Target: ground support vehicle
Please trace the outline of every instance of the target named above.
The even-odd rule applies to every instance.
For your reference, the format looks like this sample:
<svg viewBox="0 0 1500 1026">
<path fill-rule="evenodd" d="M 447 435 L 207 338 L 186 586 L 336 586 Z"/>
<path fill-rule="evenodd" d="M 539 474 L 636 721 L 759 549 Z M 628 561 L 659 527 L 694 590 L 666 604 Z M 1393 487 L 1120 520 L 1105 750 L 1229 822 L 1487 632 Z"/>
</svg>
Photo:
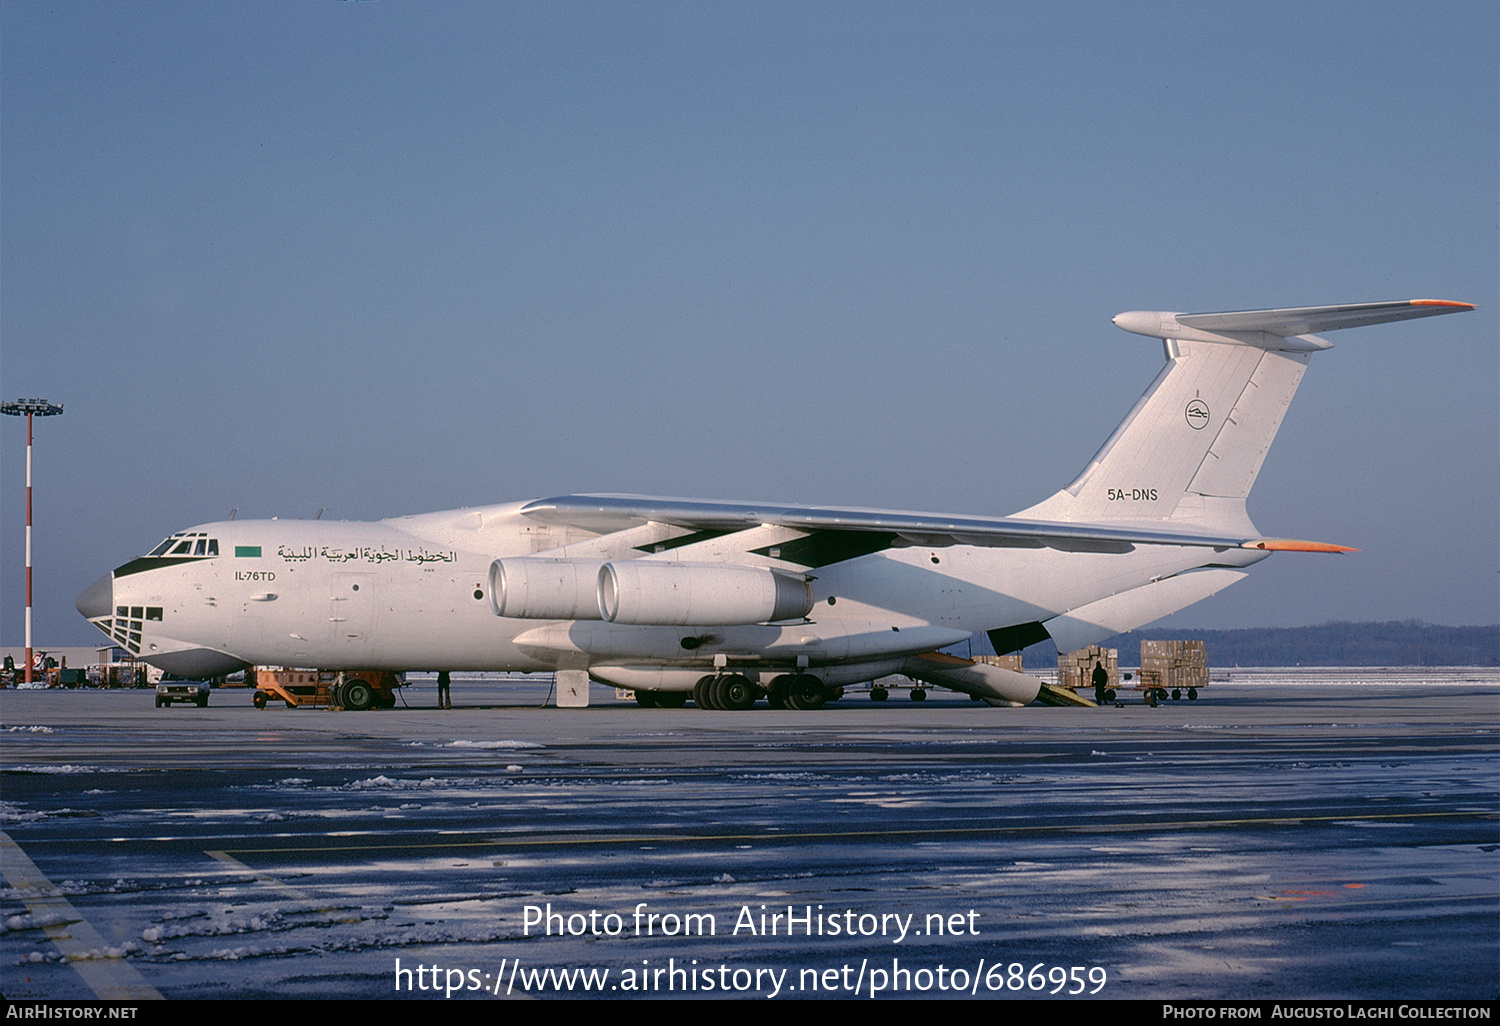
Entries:
<svg viewBox="0 0 1500 1026">
<path fill-rule="evenodd" d="M 275 667 L 259 667 L 254 670 L 255 691 L 252 701 L 256 708 L 264 710 L 271 701 L 279 701 L 289 708 L 308 706 L 336 709 L 363 710 L 375 708 L 393 708 L 395 704 L 395 689 L 406 685 L 401 675 L 387 671 L 353 670 L 332 671 Z"/>
<path fill-rule="evenodd" d="M 160 708 L 177 703 L 191 703 L 201 708 L 207 708 L 212 683 L 207 680 L 189 680 L 165 674 L 156 687 L 155 707 Z"/>
</svg>

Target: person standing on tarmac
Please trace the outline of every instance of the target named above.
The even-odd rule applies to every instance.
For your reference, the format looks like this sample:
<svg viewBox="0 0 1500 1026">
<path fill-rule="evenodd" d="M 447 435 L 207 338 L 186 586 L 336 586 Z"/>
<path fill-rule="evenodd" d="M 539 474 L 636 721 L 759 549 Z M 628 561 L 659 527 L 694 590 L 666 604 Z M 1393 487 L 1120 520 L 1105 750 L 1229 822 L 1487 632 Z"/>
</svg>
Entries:
<svg viewBox="0 0 1500 1026">
<path fill-rule="evenodd" d="M 437 679 L 438 689 L 438 709 L 451 709 L 450 680 L 450 671 L 439 671 Z"/>
<path fill-rule="evenodd" d="M 1091 681 L 1096 694 L 1096 702 L 1101 705 L 1105 703 L 1109 677 L 1108 672 L 1102 665 L 1102 661 L 1097 661 L 1092 672 Z"/>
</svg>

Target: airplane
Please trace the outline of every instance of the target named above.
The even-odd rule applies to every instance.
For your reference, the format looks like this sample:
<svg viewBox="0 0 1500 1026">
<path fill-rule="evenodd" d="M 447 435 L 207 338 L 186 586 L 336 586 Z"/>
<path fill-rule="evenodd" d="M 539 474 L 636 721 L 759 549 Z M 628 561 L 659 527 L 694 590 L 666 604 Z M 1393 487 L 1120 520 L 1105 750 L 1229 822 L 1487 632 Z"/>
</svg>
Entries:
<svg viewBox="0 0 1500 1026">
<path fill-rule="evenodd" d="M 1438 299 L 1198 314 L 1133 311 L 1112 318 L 1125 331 L 1163 340 L 1166 365 L 1075 480 L 1041 502 L 1007 518 L 592 493 L 361 522 L 233 519 L 186 528 L 96 581 L 77 600 L 79 613 L 138 658 L 183 677 L 220 676 L 254 664 L 399 672 L 503 671 L 556 673 L 559 705 L 587 706 L 589 680 L 633 690 L 642 705 L 741 710 L 765 697 L 776 708 L 816 709 L 849 685 L 899 673 L 1002 706 L 1034 701 L 1043 683 L 1032 675 L 942 653 L 983 630 L 1001 655 L 1049 639 L 1064 653 L 1126 632 L 1215 594 L 1274 552 L 1344 553 L 1348 546 L 1262 536 L 1246 513 L 1246 499 L 1312 354 L 1332 347 L 1317 332 L 1474 310 L 1473 304 Z M 370 703 L 368 687 L 346 706 Z"/>
</svg>

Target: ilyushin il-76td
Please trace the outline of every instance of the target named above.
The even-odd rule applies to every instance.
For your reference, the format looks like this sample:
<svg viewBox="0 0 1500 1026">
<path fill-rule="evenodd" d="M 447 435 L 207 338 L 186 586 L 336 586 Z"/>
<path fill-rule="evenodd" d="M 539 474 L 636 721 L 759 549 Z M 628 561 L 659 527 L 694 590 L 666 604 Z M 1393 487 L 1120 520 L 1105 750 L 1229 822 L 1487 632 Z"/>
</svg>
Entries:
<svg viewBox="0 0 1500 1026">
<path fill-rule="evenodd" d="M 1135 628 L 1217 593 L 1275 551 L 1326 553 L 1352 551 L 1334 544 L 1263 537 L 1246 514 L 1246 499 L 1312 354 L 1331 347 L 1317 332 L 1472 310 L 1470 303 L 1413 301 L 1218 313 L 1128 312 L 1113 318 L 1126 331 L 1164 340 L 1165 367 L 1071 485 L 1008 518 L 588 493 L 366 522 L 230 520 L 187 528 L 93 583 L 76 602 L 80 613 L 130 653 L 169 672 L 198 677 L 226 674 L 253 664 L 377 671 L 503 671 L 556 673 L 559 704 L 586 705 L 590 679 L 634 690 L 642 704 L 743 710 L 765 696 L 774 707 L 817 708 L 847 685 L 898 673 L 1002 705 L 1032 702 L 1042 683 L 1032 676 L 941 652 L 983 631 L 1002 655 L 1047 639 L 1066 652 Z"/>
</svg>

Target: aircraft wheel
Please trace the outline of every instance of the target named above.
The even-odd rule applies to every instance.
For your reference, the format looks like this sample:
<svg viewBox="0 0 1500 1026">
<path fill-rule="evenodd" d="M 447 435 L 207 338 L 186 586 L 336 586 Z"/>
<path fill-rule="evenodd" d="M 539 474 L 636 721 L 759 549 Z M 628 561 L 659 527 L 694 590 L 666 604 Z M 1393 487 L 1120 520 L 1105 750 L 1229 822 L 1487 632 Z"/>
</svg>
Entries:
<svg viewBox="0 0 1500 1026">
<path fill-rule="evenodd" d="M 1188 688 L 1188 696 L 1189 700 L 1197 700 L 1198 696 L 1196 688 Z"/>
<path fill-rule="evenodd" d="M 827 699 L 827 693 L 820 679 L 810 674 L 798 674 L 790 682 L 787 691 L 787 704 L 794 709 L 809 711 L 821 708 Z"/>
<path fill-rule="evenodd" d="M 752 707 L 757 697 L 755 685 L 747 678 L 741 675 L 725 675 L 714 683 L 713 700 L 718 708 L 733 711 L 744 711 Z"/>
<path fill-rule="evenodd" d="M 911 691 L 909 696 L 911 701 L 916 702 L 925 701 L 927 694 L 926 690 L 921 688 L 916 688 Z"/>
<path fill-rule="evenodd" d="M 343 704 L 346 709 L 361 711 L 371 708 L 374 700 L 374 692 L 370 685 L 361 679 L 356 679 L 346 682 L 343 691 Z"/>
<path fill-rule="evenodd" d="M 673 692 L 659 691 L 654 693 L 654 700 L 659 708 L 683 708 L 689 697 L 688 692 Z"/>
<path fill-rule="evenodd" d="M 872 702 L 883 702 L 887 700 L 889 696 L 888 690 L 882 687 L 876 687 L 871 689 L 869 696 Z"/>
<path fill-rule="evenodd" d="M 261 710 L 265 710 L 267 703 L 266 695 L 262 692 L 257 692 L 253 697 L 252 701 L 255 708 Z"/>
<path fill-rule="evenodd" d="M 1181 689 L 1173 689 L 1171 696 L 1173 701 L 1181 700 Z"/>
<path fill-rule="evenodd" d="M 655 692 L 648 691 L 643 689 L 637 689 L 635 692 L 635 700 L 640 707 L 647 708 L 654 708 L 658 705 Z"/>
<path fill-rule="evenodd" d="M 767 691 L 768 702 L 772 708 L 779 709 L 792 708 L 788 701 L 788 697 L 792 681 L 796 678 L 791 674 L 782 674 L 773 678 Z"/>
<path fill-rule="evenodd" d="M 718 707 L 713 702 L 713 688 L 716 678 L 710 675 L 700 678 L 693 690 L 693 697 L 696 707 L 704 709 L 714 709 Z"/>
</svg>

